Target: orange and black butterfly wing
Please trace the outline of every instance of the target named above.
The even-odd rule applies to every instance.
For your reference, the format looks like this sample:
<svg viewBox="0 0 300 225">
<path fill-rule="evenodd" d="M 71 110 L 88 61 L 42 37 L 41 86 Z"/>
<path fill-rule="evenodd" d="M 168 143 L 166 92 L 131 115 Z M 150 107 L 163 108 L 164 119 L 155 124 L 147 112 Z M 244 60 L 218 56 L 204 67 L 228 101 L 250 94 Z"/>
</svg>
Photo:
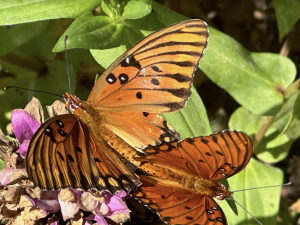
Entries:
<svg viewBox="0 0 300 225">
<path fill-rule="evenodd" d="M 177 148 L 183 158 L 189 162 L 193 167 L 193 171 L 196 171 L 197 175 L 211 180 L 218 181 L 230 177 L 244 169 L 247 164 L 250 161 L 253 149 L 253 145 L 251 139 L 247 135 L 242 132 L 236 131 L 224 131 L 208 136 L 193 138 L 188 138 L 179 143 Z"/>
<path fill-rule="evenodd" d="M 161 142 L 162 139 L 173 140 L 180 136 L 176 132 L 165 125 L 166 122 L 156 113 L 172 112 L 183 108 L 191 92 L 190 88 L 193 80 L 193 75 L 204 52 L 208 38 L 208 31 L 206 23 L 200 20 L 187 20 L 160 30 L 148 36 L 118 58 L 102 75 L 95 85 L 88 99 L 88 103 L 92 104 L 95 109 L 102 113 L 106 119 L 105 125 L 132 146 L 139 148 L 144 148 L 150 144 L 154 145 Z M 125 123 L 133 125 L 125 129 L 120 129 L 119 123 Z M 143 138 L 138 137 L 138 132 L 149 135 Z M 136 134 L 135 138 L 128 138 L 132 134 Z M 134 129 L 139 125 L 139 130 Z M 133 111 L 138 112 L 133 115 Z"/>
<path fill-rule="evenodd" d="M 154 211 L 158 212 L 162 220 L 170 224 L 179 224 L 183 225 L 188 224 L 211 225 L 227 225 L 226 218 L 222 210 L 215 201 L 207 196 L 195 193 L 190 189 L 186 189 L 176 183 L 162 179 L 143 175 L 141 175 L 140 178 L 143 184 L 138 190 L 138 192 L 134 195 L 145 204 L 151 207 Z"/>
<path fill-rule="evenodd" d="M 123 189 L 122 185 L 118 183 L 112 186 L 108 176 L 113 176 L 110 174 L 117 174 L 112 170 L 114 169 L 110 159 L 103 160 L 97 155 L 96 157 L 92 154 L 97 151 L 100 156 L 103 149 L 96 148 L 95 142 L 84 124 L 80 121 L 78 117 L 72 114 L 67 114 L 54 117 L 43 123 L 33 137 L 30 143 L 26 159 L 26 164 L 28 175 L 35 185 L 47 190 L 58 189 L 67 187 L 80 188 L 86 190 L 93 188 L 100 190 L 106 189 L 111 190 L 119 189 Z M 132 181 L 129 177 L 126 181 L 134 188 L 138 179 Z M 118 179 L 118 177 L 113 177 L 113 179 Z"/>
<path fill-rule="evenodd" d="M 230 177 L 244 169 L 250 160 L 253 149 L 252 141 L 247 135 L 242 132 L 236 131 L 225 131 L 207 136 L 203 136 L 192 138 L 188 138 L 180 142 L 164 143 L 159 146 L 149 146 L 144 151 L 147 155 L 143 157 L 136 158 L 137 161 L 144 161 L 149 163 L 176 171 L 183 174 L 190 174 L 211 180 L 218 181 Z"/>
</svg>

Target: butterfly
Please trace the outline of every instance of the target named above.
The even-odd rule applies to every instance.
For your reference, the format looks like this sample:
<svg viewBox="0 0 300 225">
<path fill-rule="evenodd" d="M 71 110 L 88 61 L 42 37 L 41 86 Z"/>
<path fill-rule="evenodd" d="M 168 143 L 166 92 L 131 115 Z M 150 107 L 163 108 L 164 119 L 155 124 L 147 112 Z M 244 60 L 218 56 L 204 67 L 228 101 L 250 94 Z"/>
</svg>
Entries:
<svg viewBox="0 0 300 225">
<path fill-rule="evenodd" d="M 125 190 L 130 191 L 141 184 L 137 175 L 125 166 L 120 159 L 113 151 L 127 145 L 141 150 L 149 145 L 157 145 L 164 141 L 171 141 L 179 138 L 179 134 L 158 114 L 172 112 L 182 109 L 191 93 L 190 89 L 195 71 L 207 45 L 208 35 L 207 24 L 200 20 L 186 20 L 160 30 L 149 35 L 115 60 L 100 77 L 94 86 L 86 102 L 81 101 L 77 96 L 68 93 L 64 95 L 66 106 L 73 113 L 55 116 L 43 123 L 33 137 L 29 145 L 26 162 L 28 175 L 35 185 L 43 189 L 50 190 L 71 187 L 87 190 L 92 188 L 114 192 L 118 190 Z"/>
<path fill-rule="evenodd" d="M 202 136 L 194 138 L 188 138 L 180 142 L 176 142 L 164 143 L 159 146 L 150 146 L 143 151 L 148 155 L 134 158 L 141 163 L 141 169 L 150 175 L 140 175 L 140 179 L 142 183 L 135 196 L 154 211 L 159 213 L 161 220 L 171 224 L 227 225 L 225 214 L 213 198 L 215 197 L 220 200 L 231 197 L 233 193 L 229 191 L 225 185 L 218 183 L 218 181 L 228 178 L 238 173 L 243 170 L 250 160 L 253 149 L 252 140 L 245 134 L 238 131 L 224 131 L 208 136 Z"/>
</svg>

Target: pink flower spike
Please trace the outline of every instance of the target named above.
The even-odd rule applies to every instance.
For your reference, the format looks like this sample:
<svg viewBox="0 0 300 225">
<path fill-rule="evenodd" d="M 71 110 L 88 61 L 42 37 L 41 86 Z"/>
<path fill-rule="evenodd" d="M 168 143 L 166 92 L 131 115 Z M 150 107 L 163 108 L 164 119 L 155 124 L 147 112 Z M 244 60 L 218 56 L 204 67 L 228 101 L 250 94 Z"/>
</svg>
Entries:
<svg viewBox="0 0 300 225">
<path fill-rule="evenodd" d="M 22 158 L 23 157 L 25 159 L 27 155 L 28 148 L 30 141 L 28 140 L 24 140 L 19 149 L 19 152 Z"/>
<path fill-rule="evenodd" d="M 13 110 L 11 117 L 11 123 L 13 128 L 13 132 L 21 145 L 25 140 L 29 140 L 30 141 L 34 134 L 40 126 L 40 123 L 32 116 L 27 112 L 21 109 L 15 109 L 17 110 Z"/>
</svg>

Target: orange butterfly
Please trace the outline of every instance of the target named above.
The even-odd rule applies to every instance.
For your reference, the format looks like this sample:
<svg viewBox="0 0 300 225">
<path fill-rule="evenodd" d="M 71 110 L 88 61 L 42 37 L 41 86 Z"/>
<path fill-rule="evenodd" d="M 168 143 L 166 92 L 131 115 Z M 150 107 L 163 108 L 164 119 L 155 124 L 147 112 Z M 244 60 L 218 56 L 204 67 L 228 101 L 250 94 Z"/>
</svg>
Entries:
<svg viewBox="0 0 300 225">
<path fill-rule="evenodd" d="M 139 175 L 142 183 L 135 195 L 153 210 L 159 213 L 162 220 L 170 224 L 227 225 L 226 218 L 221 208 L 213 199 L 215 197 L 220 200 L 230 197 L 233 193 L 229 191 L 225 185 L 217 182 L 232 176 L 243 170 L 250 160 L 253 148 L 251 139 L 246 134 L 236 131 L 226 131 L 206 136 L 186 139 L 181 142 L 177 142 L 165 143 L 159 146 L 146 148 L 144 152 L 149 155 L 135 159 L 141 163 L 141 169 L 153 176 Z"/>
<path fill-rule="evenodd" d="M 200 20 L 186 20 L 153 33 L 138 43 L 112 63 L 102 75 L 93 88 L 88 98 L 87 102 L 83 102 L 74 95 L 65 94 L 66 106 L 71 110 L 73 114 L 55 116 L 44 123 L 33 137 L 29 146 L 26 164 L 29 177 L 35 185 L 48 190 L 69 187 L 88 189 L 95 188 L 99 190 L 107 189 L 113 192 L 121 189 L 130 190 L 141 184 L 138 177 L 121 162 L 121 160 L 110 150 L 119 148 L 124 145 L 124 141 L 133 147 L 142 149 L 149 145 L 156 145 L 165 140 L 171 141 L 179 138 L 179 134 L 172 128 L 168 126 L 166 121 L 157 113 L 173 112 L 183 108 L 191 92 L 190 88 L 195 70 L 207 44 L 208 32 L 206 23 Z"/>
</svg>

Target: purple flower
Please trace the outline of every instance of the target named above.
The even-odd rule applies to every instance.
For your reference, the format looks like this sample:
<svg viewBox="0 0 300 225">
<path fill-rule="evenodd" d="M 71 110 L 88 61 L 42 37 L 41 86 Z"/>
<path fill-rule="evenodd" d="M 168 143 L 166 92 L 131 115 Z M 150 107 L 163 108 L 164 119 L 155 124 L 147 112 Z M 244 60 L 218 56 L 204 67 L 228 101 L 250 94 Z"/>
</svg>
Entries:
<svg viewBox="0 0 300 225">
<path fill-rule="evenodd" d="M 36 222 L 46 217 L 49 218 L 46 224 L 55 225 L 59 224 L 59 220 L 65 220 L 76 221 L 76 224 L 94 224 L 95 220 L 97 224 L 107 225 L 106 217 L 118 223 L 123 223 L 129 219 L 129 211 L 122 198 L 126 196 L 126 192 L 121 191 L 113 195 L 107 191 L 82 191 L 71 188 L 67 188 L 59 190 L 49 191 L 43 191 L 38 188 L 33 187 L 32 183 L 29 179 L 25 167 L 25 162 L 29 144 L 31 139 L 40 126 L 43 122 L 42 117 L 43 113 L 41 105 L 37 99 L 33 99 L 27 106 L 25 110 L 21 109 L 17 109 L 12 112 L 11 119 L 12 132 L 18 141 L 20 146 L 15 153 L 8 153 L 13 151 L 8 151 L 5 164 L 6 168 L 0 171 L 0 185 L 8 187 L 0 192 L 0 197 L 7 195 L 7 189 L 16 197 L 6 198 L 12 200 L 4 202 L 4 206 L 0 209 L 0 214 L 9 219 L 11 224 L 24 221 L 29 224 Z M 14 213 L 6 214 L 3 210 L 6 205 L 10 207 L 14 204 L 16 205 Z M 53 108 L 48 108 L 52 115 L 61 114 Z M 0 131 L 0 138 L 9 142 L 4 135 Z M 60 108 L 64 109 L 64 104 L 56 102 Z M 28 108 L 35 112 L 33 114 Z"/>
</svg>

